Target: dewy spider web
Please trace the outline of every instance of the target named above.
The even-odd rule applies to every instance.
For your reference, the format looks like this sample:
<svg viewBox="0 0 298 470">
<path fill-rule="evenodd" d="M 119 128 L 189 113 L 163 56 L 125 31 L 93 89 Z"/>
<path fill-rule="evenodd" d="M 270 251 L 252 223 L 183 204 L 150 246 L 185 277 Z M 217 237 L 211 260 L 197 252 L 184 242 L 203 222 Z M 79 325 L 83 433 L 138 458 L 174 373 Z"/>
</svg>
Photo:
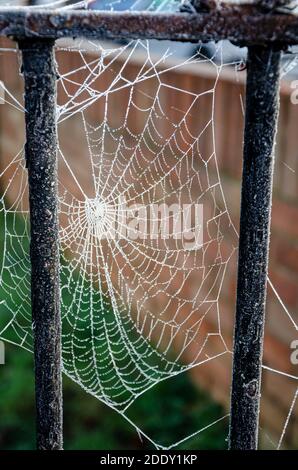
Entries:
<svg viewBox="0 0 298 470">
<path fill-rule="evenodd" d="M 59 135 L 59 185 L 61 264 L 61 307 L 63 323 L 63 371 L 88 392 L 122 414 L 140 433 L 158 447 L 174 447 L 224 419 L 224 415 L 176 443 L 157 442 L 129 418 L 129 411 L 134 402 L 159 382 L 231 354 L 221 327 L 222 319 L 219 302 L 227 267 L 236 250 L 237 237 L 227 209 L 219 176 L 214 141 L 214 100 L 215 90 L 222 67 L 200 54 L 177 64 L 168 60 L 168 51 L 154 59 L 148 42 L 135 41 L 123 46 L 104 46 L 86 42 L 57 48 L 59 67 L 57 118 Z M 32 351 L 28 209 L 27 198 L 27 175 L 23 148 L 2 172 L 1 177 L 6 183 L 1 200 L 1 223 L 4 233 L 1 285 L 3 294 L 0 337 Z M 192 230 L 203 230 L 203 243 L 187 246 L 180 237 L 165 237 L 159 228 L 155 237 L 132 238 L 124 229 L 128 223 L 122 219 L 115 229 L 114 219 L 128 209 L 133 216 L 136 203 L 147 209 L 161 205 L 182 208 L 186 204 L 191 212 L 198 204 L 203 208 L 203 221 L 192 220 Z M 182 73 L 187 65 L 197 65 L 207 61 L 215 71 L 213 85 L 202 90 L 191 91 L 173 85 L 169 78 L 170 72 Z M 174 225 L 175 215 L 166 212 L 159 219 L 154 212 L 153 221 Z M 76 55 L 75 66 L 64 71 L 63 56 Z M 227 231 L 234 235 L 236 241 L 227 249 L 224 242 Z M 281 443 L 295 404 L 295 395 L 280 439 Z M 22 111 L 22 107 L 12 95 L 7 94 L 8 102 Z"/>
<path fill-rule="evenodd" d="M 219 178 L 209 181 L 208 166 L 216 165 L 214 149 L 204 159 L 200 152 L 200 138 L 213 124 L 212 113 L 201 126 L 198 135 L 193 135 L 189 122 L 200 106 L 200 98 L 209 94 L 212 102 L 214 87 L 199 94 L 183 92 L 162 80 L 170 69 L 166 67 L 158 72 L 157 67 L 165 62 L 166 54 L 153 63 L 148 43 L 138 41 L 113 50 L 97 47 L 99 55 L 88 63 L 80 50 L 82 82 L 77 81 L 78 70 L 60 74 L 59 87 L 66 99 L 57 108 L 60 127 L 75 117 L 80 119 L 84 130 L 88 155 L 82 165 L 90 167 L 85 182 L 73 166 L 69 156 L 64 155 L 63 145 L 59 144 L 60 173 L 61 267 L 61 286 L 63 329 L 63 355 L 65 372 L 89 392 L 123 414 L 136 398 L 160 381 L 226 353 L 228 349 L 220 330 L 218 299 L 226 266 L 234 249 L 226 256 L 221 255 L 221 226 L 229 223 L 227 211 L 218 207 L 216 200 L 221 192 Z M 155 238 L 130 240 L 123 232 L 123 223 L 113 239 L 102 239 L 102 231 L 109 232 L 112 212 L 122 210 L 124 200 L 127 207 L 137 202 L 145 208 L 160 204 L 181 206 L 209 203 L 210 209 L 204 228 L 207 235 L 202 247 L 184 249 L 183 240 L 163 238 L 159 230 Z M 11 184 L 18 177 L 19 192 L 12 206 L 6 208 L 3 198 L 3 213 L 13 213 L 12 227 L 6 227 L 7 241 L 11 255 L 4 262 L 2 279 L 5 291 L 16 290 L 25 300 L 16 312 L 13 305 L 15 296 L 7 302 L 11 317 L 4 331 L 12 330 L 17 344 L 32 350 L 32 333 L 30 325 L 29 286 L 29 259 L 22 240 L 28 237 L 27 223 L 17 222 L 14 210 L 24 211 L 24 222 L 29 218 L 23 208 L 26 183 L 23 153 L 13 161 Z M 177 111 L 174 121 L 163 109 L 162 97 L 167 93 L 182 94 L 186 108 Z M 109 116 L 109 101 L 124 99 L 121 121 L 117 127 L 110 125 L 114 116 Z M 143 51 L 146 59 L 131 79 L 127 79 L 126 70 L 134 55 Z M 102 118 L 96 126 L 88 122 L 88 110 L 101 103 Z M 215 317 L 217 326 L 209 331 L 205 324 L 207 317 Z M 195 277 L 198 288 L 189 293 L 189 282 Z M 211 248 L 214 252 L 211 262 L 207 262 L 208 253 Z M 105 83 L 103 90 L 98 90 L 98 80 Z M 121 68 L 115 71 L 117 63 L 123 56 Z M 145 93 L 149 83 L 152 96 Z M 17 223 L 22 225 L 16 238 Z M 218 343 L 212 347 L 213 336 Z M 133 122 L 137 112 L 138 123 Z M 17 274 L 21 265 L 23 274 Z M 168 214 L 168 221 L 175 216 Z M 196 58 L 186 62 L 198 62 Z"/>
<path fill-rule="evenodd" d="M 104 10 L 113 11 L 117 10 L 126 11 L 175 11 L 179 8 L 180 0 L 51 0 L 41 0 L 31 5 L 33 2 L 22 0 L 0 0 L 0 6 L 9 7 L 21 7 L 28 6 L 32 9 L 49 8 L 59 8 L 60 10 L 71 9 L 86 9 L 91 8 L 99 10 Z"/>
</svg>

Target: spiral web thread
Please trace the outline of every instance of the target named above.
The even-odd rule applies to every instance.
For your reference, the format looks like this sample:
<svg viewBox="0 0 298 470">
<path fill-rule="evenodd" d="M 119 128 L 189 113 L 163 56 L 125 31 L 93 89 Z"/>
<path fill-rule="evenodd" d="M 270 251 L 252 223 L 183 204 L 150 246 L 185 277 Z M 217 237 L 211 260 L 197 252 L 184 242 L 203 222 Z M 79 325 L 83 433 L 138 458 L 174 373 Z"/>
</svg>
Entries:
<svg viewBox="0 0 298 470">
<path fill-rule="evenodd" d="M 158 448 L 171 448 L 179 445 L 228 417 L 223 415 L 192 434 L 170 445 L 157 442 L 129 418 L 129 409 L 137 399 L 160 382 L 197 367 L 231 354 L 221 327 L 222 318 L 219 303 L 227 267 L 237 249 L 237 235 L 227 208 L 219 175 L 214 142 L 214 94 L 222 67 L 200 53 L 177 64 L 168 63 L 168 51 L 153 59 L 149 42 L 134 41 L 124 46 L 109 46 L 83 42 L 57 48 L 57 52 L 80 55 L 81 65 L 72 70 L 63 71 L 60 63 L 58 86 L 60 101 L 57 106 L 58 131 L 60 240 L 61 248 L 61 307 L 63 323 L 63 368 L 65 373 L 85 390 L 121 414 L 146 438 Z M 2 291 L 0 337 L 32 352 L 32 345 L 27 178 L 23 147 L 0 174 L 6 183 L 1 199 L 1 225 L 4 235 L 2 264 L 0 277 Z M 203 243 L 186 247 L 185 240 L 178 237 L 165 238 L 159 229 L 155 237 L 132 239 L 124 229 L 126 222 L 119 222 L 115 233 L 114 219 L 135 203 L 149 210 L 154 204 L 177 205 L 181 214 L 183 205 L 187 204 L 190 211 L 199 205 L 203 208 L 203 220 L 192 222 L 192 230 L 203 231 Z M 167 79 L 168 72 L 207 62 L 215 69 L 213 86 L 198 93 L 174 86 Z M 78 164 L 64 144 L 65 129 L 74 133 L 74 141 L 85 148 Z M 296 390 L 279 441 L 274 446 L 281 446 L 296 403 Z M 22 104 L 6 88 L 6 99 L 10 105 L 24 112 Z M 227 249 L 221 248 L 228 230 L 235 236 L 235 243 Z M 167 213 L 153 222 L 175 224 L 175 215 Z M 263 365 L 266 371 L 297 381 L 296 377 Z M 276 293 L 287 319 L 297 331 L 297 324 Z M 143 63 L 132 72 L 128 65 L 141 53 Z M 178 101 L 179 107 L 166 107 L 165 102 Z M 204 146 L 207 133 L 212 145 Z M 106 236 L 113 231 L 115 237 Z"/>
</svg>

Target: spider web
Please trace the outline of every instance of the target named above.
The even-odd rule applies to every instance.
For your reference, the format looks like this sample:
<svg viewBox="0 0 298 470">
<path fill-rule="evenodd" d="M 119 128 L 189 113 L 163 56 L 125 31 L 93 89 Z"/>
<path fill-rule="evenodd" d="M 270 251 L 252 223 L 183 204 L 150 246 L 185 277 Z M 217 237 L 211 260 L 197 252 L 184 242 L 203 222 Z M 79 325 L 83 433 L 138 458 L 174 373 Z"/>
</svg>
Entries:
<svg viewBox="0 0 298 470">
<path fill-rule="evenodd" d="M 215 148 L 214 111 L 215 90 L 223 67 L 199 52 L 195 56 L 180 62 L 171 62 L 169 50 L 154 56 L 149 42 L 135 41 L 120 46 L 78 41 L 71 46 L 61 45 L 56 50 L 59 68 L 57 116 L 58 130 L 60 243 L 61 247 L 61 297 L 63 361 L 63 371 L 85 390 L 125 417 L 139 433 L 159 448 L 171 448 L 182 444 L 228 416 L 222 415 L 200 429 L 174 443 L 166 444 L 156 441 L 130 418 L 129 411 L 133 404 L 157 384 L 194 368 L 204 366 L 232 353 L 222 330 L 223 318 L 219 304 L 227 269 L 237 249 L 237 235 L 227 208 L 220 179 Z M 1 199 L 1 226 L 4 234 L 3 253 L 0 278 L 2 291 L 0 337 L 31 351 L 33 343 L 30 296 L 29 226 L 27 180 L 23 147 L 0 174 L 5 184 Z M 178 207 L 178 213 L 153 214 L 153 222 L 159 227 L 154 237 L 131 238 L 127 222 L 120 218 L 126 210 L 137 204 L 150 211 L 154 206 Z M 186 204 L 191 214 L 198 205 L 203 208 L 203 219 L 192 221 L 192 230 L 202 232 L 203 238 L 199 245 L 186 246 L 183 237 L 164 237 L 159 224 L 173 225 Z M 214 81 L 211 87 L 192 91 L 172 84 L 169 77 L 172 72 L 183 73 L 188 66 L 197 66 L 206 63 L 214 70 Z M 296 403 L 296 391 L 279 440 L 274 446 L 281 446 Z M 63 57 L 70 54 L 76 56 L 76 67 L 65 70 Z M 22 104 L 6 89 L 8 103 L 23 112 Z M 298 378 L 266 366 L 265 373 L 281 374 L 295 380 Z M 236 241 L 227 248 L 225 242 L 227 234 Z M 296 328 L 293 318 L 283 305 L 287 317 Z M 115 213 L 121 222 L 115 227 Z M 135 209 L 128 209 L 131 216 L 135 215 Z M 73 146 L 68 146 L 72 134 Z"/>
<path fill-rule="evenodd" d="M 75 9 L 88 9 L 90 8 L 98 10 L 102 10 L 115 11 L 119 10 L 124 11 L 177 11 L 179 8 L 180 0 L 51 0 L 40 0 L 35 4 L 31 4 L 30 0 L 27 2 L 24 0 L 0 0 L 0 7 L 17 7 L 21 8 L 25 7 L 33 9 L 48 8 L 59 8 L 60 10 Z"/>
<path fill-rule="evenodd" d="M 209 180 L 208 167 L 216 168 L 214 147 L 204 159 L 200 150 L 200 139 L 209 128 L 213 133 L 212 104 L 214 88 L 196 94 L 175 88 L 162 79 L 173 67 L 157 71 L 158 66 L 165 63 L 167 52 L 154 62 L 151 58 L 149 44 L 137 41 L 122 47 L 106 50 L 97 45 L 98 56 L 87 63 L 80 47 L 82 81 L 77 82 L 78 70 L 60 74 L 59 87 L 64 102 L 57 107 L 59 129 L 75 119 L 84 132 L 87 155 L 82 157 L 88 170 L 83 182 L 80 172 L 72 167 L 71 156 L 64 155 L 63 142 L 59 141 L 59 181 L 61 264 L 61 286 L 63 330 L 63 357 L 64 371 L 87 391 L 123 414 L 138 397 L 159 382 L 227 353 L 228 349 L 220 330 L 218 299 L 226 267 L 235 248 L 225 255 L 221 254 L 222 227 L 230 223 L 226 209 L 218 207 L 218 198 L 224 204 L 219 178 Z M 12 205 L 7 206 L 5 190 L 2 201 L 4 218 L 11 214 L 10 225 L 5 222 L 5 250 L 10 254 L 4 257 L 1 276 L 3 289 L 8 297 L 5 306 L 9 312 L 10 320 L 2 331 L 2 337 L 13 335 L 16 343 L 32 351 L 32 331 L 30 321 L 30 299 L 28 238 L 27 184 L 23 150 L 6 169 L 11 174 L 7 190 L 17 181 L 17 193 Z M 210 211 L 204 222 L 205 240 L 200 248 L 193 247 L 185 249 L 185 240 L 178 238 L 164 238 L 160 226 L 154 237 L 132 240 L 123 231 L 123 224 L 118 225 L 114 238 L 102 238 L 112 229 L 113 213 L 123 211 L 123 200 L 128 207 L 136 202 L 146 208 L 161 204 L 193 207 L 206 201 Z M 210 95 L 211 113 L 194 136 L 189 123 L 200 107 L 200 98 Z M 167 115 L 163 101 L 167 94 L 182 94 L 185 109 L 175 111 L 172 117 Z M 146 58 L 132 78 L 127 79 L 126 70 L 134 54 L 144 53 Z M 117 126 L 112 125 L 113 116 L 108 113 L 111 100 L 122 100 L 123 105 Z M 97 125 L 89 123 L 93 108 L 103 114 Z M 189 283 L 195 277 L 198 288 L 189 293 Z M 154 222 L 174 219 L 175 215 L 169 214 Z M 194 57 L 185 62 L 196 63 L 207 59 Z M 215 320 L 215 327 L 208 328 L 209 316 Z M 116 62 L 122 58 L 121 70 L 114 70 Z M 98 90 L 98 79 L 105 83 L 103 91 Z M 145 93 L 149 83 L 151 94 Z M 135 113 L 139 121 L 135 128 Z"/>
</svg>

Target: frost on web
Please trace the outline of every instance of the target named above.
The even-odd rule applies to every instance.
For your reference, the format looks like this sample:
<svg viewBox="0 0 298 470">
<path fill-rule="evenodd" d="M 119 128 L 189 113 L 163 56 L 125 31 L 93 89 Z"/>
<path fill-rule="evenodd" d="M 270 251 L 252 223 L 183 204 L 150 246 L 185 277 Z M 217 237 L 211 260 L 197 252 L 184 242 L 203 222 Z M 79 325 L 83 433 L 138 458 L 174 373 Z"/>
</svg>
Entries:
<svg viewBox="0 0 298 470">
<path fill-rule="evenodd" d="M 138 400 L 161 382 L 193 369 L 202 370 L 222 358 L 231 364 L 231 345 L 221 326 L 227 319 L 220 306 L 226 272 L 237 248 L 237 236 L 226 205 L 219 173 L 215 145 L 214 113 L 215 93 L 222 67 L 199 52 L 188 59 L 173 60 L 168 50 L 156 52 L 148 42 L 136 41 L 121 46 L 80 41 L 75 43 L 60 44 L 56 51 L 59 72 L 57 116 L 58 123 L 59 201 L 61 257 L 61 308 L 63 323 L 63 367 L 66 374 L 88 392 L 124 416 L 142 435 L 161 447 L 170 447 L 180 444 L 157 441 L 132 419 L 131 409 Z M 32 351 L 27 174 L 24 159 L 24 149 L 21 145 L 18 153 L 3 164 L 1 171 L 2 191 L 0 217 L 1 221 L 3 256 L 1 266 L 1 298 L 0 337 Z M 191 231 L 199 236 L 193 240 L 181 236 L 181 228 L 168 238 L 162 229 L 176 227 L 185 214 L 184 207 L 191 223 Z M 6 89 L 6 99 L 16 114 L 23 113 L 21 97 Z M 207 67 L 212 80 L 190 81 L 190 71 L 199 67 Z M 210 417 L 209 424 L 193 431 L 195 435 L 227 418 L 225 412 L 215 418 Z M 227 244 L 227 233 L 234 242 Z M 148 224 L 153 229 L 147 237 Z M 140 236 L 134 237 L 134 230 L 139 231 Z M 190 436 L 181 436 L 181 442 Z"/>
<path fill-rule="evenodd" d="M 165 11 L 170 12 L 177 11 L 181 3 L 181 0 L 105 0 L 99 1 L 91 5 L 91 8 L 101 10 L 105 9 L 113 11 L 121 10 L 142 11 Z"/>
<path fill-rule="evenodd" d="M 171 85 L 171 69 L 184 68 L 187 64 L 167 65 L 166 53 L 153 60 L 148 43 L 138 41 L 124 46 L 104 49 L 97 45 L 92 55 L 82 52 L 60 51 L 58 92 L 59 156 L 59 183 L 61 260 L 61 284 L 63 331 L 63 355 L 65 372 L 89 392 L 122 413 L 144 392 L 159 382 L 226 353 L 228 349 L 221 332 L 218 301 L 226 267 L 234 248 L 225 253 L 221 251 L 222 233 L 230 224 L 220 187 L 213 142 L 213 110 L 214 88 L 219 70 L 214 63 L 214 85 L 199 92 L 187 92 Z M 6 222 L 6 256 L 3 261 L 2 283 L 7 294 L 6 307 L 9 321 L 2 335 L 30 350 L 32 346 L 32 333 L 30 325 L 27 192 L 25 163 L 22 150 L 6 169 L 10 197 L 7 202 L 4 193 L 2 214 Z M 203 237 L 199 244 L 177 237 L 163 237 L 162 224 L 173 224 L 185 205 L 193 218 L 195 206 L 203 208 L 202 219 L 192 221 L 192 230 L 202 230 Z M 133 239 L 122 221 L 122 213 L 128 210 L 131 216 L 137 203 L 147 211 L 145 215 L 156 225 L 154 236 Z M 63 55 L 74 54 L 78 65 L 75 70 L 63 70 Z M 185 61 L 191 66 L 207 60 L 199 56 Z M 155 208 L 169 208 L 169 212 L 154 213 Z M 115 229 L 115 236 L 104 238 Z M 208 133 L 208 146 L 203 138 Z M 70 148 L 69 133 L 73 134 Z M 14 304 L 21 305 L 16 312 Z M 114 228 L 115 214 L 118 222 Z M 171 212 L 177 206 L 178 213 Z"/>
<path fill-rule="evenodd" d="M 62 287 L 62 293 L 68 301 L 65 313 L 70 331 L 66 336 L 65 351 L 66 368 L 71 375 L 81 381 L 90 391 L 121 411 L 127 409 L 140 394 L 158 382 L 226 351 L 227 347 L 221 334 L 218 313 L 218 298 L 226 266 L 231 253 L 223 255 L 221 251 L 222 228 L 230 223 L 226 210 L 217 203 L 221 189 L 218 178 L 209 179 L 209 168 L 216 165 L 214 149 L 211 144 L 210 153 L 203 156 L 200 146 L 204 133 L 209 131 L 212 137 L 212 105 L 213 89 L 207 89 L 198 94 L 185 93 L 167 82 L 167 67 L 157 72 L 157 67 L 164 63 L 165 56 L 152 60 L 148 43 L 137 42 L 118 50 L 102 52 L 100 59 L 88 64 L 88 70 L 83 79 L 83 88 L 72 75 L 66 74 L 60 83 L 67 100 L 58 110 L 59 120 L 66 136 L 70 119 L 75 115 L 89 154 L 85 160 L 86 174 L 85 179 L 72 167 L 60 141 L 61 172 L 70 173 L 70 178 L 62 178 L 60 194 L 61 214 L 61 245 L 71 251 L 71 269 L 65 258 L 65 278 L 69 278 L 69 269 L 78 278 Z M 205 209 L 205 221 L 194 219 L 192 229 L 206 232 L 202 247 L 180 238 L 164 236 L 162 224 L 175 225 L 183 207 L 188 206 L 191 217 L 196 205 Z M 125 213 L 133 217 L 136 205 L 140 205 L 139 222 L 150 222 L 150 234 L 134 239 L 122 218 Z M 198 113 L 203 102 L 210 108 L 201 121 L 195 119 L 194 130 L 191 122 Z M 131 65 L 135 55 L 145 53 L 145 61 L 131 70 Z M 164 103 L 172 100 L 177 103 L 178 109 L 167 110 Z M 104 232 L 111 236 L 112 230 L 116 232 L 111 239 L 101 239 Z M 211 318 L 215 323 L 214 330 L 207 327 Z M 83 330 L 87 338 L 78 337 L 77 332 Z M 163 213 L 157 213 L 155 208 L 165 209 Z M 69 85 L 77 87 L 69 93 Z M 170 212 L 175 207 L 179 208 L 177 213 Z M 102 343 L 107 348 L 103 356 Z"/>
<path fill-rule="evenodd" d="M 180 0 L 41 0 L 33 2 L 23 0 L 0 0 L 0 7 L 25 7 L 33 9 L 47 8 L 48 9 L 59 8 L 60 10 L 79 9 L 107 10 L 108 11 L 154 11 L 173 12 L 178 10 L 181 2 Z"/>
</svg>

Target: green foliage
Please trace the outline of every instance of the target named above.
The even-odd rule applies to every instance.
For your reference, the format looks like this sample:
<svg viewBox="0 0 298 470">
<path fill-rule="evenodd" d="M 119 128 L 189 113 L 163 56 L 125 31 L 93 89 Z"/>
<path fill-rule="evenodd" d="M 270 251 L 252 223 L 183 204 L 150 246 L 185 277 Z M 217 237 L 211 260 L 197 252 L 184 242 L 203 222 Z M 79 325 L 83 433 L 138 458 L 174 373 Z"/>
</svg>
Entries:
<svg viewBox="0 0 298 470">
<path fill-rule="evenodd" d="M 174 442 L 203 427 L 224 414 L 222 409 L 191 383 L 186 374 L 184 374 L 159 384 L 138 400 L 129 414 L 134 421 L 153 438 L 166 445 Z M 95 449 L 100 450 L 153 448 L 146 440 L 142 442 L 133 427 L 121 416 L 85 392 L 68 378 L 64 378 L 64 437 L 65 449 Z M 35 421 L 33 355 L 21 349 L 6 343 L 6 364 L 0 367 L 0 449 L 35 449 Z M 225 440 L 227 433 L 227 422 L 224 421 L 204 431 L 196 437 L 179 446 L 183 449 L 221 449 L 225 447 Z"/>
<path fill-rule="evenodd" d="M 184 373 L 162 382 L 139 397 L 126 414 L 132 421 L 157 443 L 167 446 L 204 427 L 224 415 L 224 411 L 205 394 L 198 390 Z M 152 444 L 145 439 L 141 440 L 133 426 L 120 415 L 88 394 L 68 378 L 64 376 L 64 440 L 66 449 L 95 449 L 100 450 L 152 448 Z M 35 445 L 34 365 L 32 354 L 18 347 L 6 343 L 6 364 L 0 366 L 0 449 L 33 449 Z M 8 267 L 2 273 L 2 283 L 0 287 L 0 300 L 5 300 L 10 310 L 1 303 L 0 327 L 4 327 L 12 313 L 22 309 L 24 323 L 22 327 L 27 327 L 28 337 L 31 333 L 29 299 L 24 299 L 24 291 L 30 296 L 28 279 L 22 275 L 28 272 L 27 261 L 22 254 L 28 253 L 28 242 L 26 221 L 7 212 L 5 219 L 0 209 L 0 266 L 3 262 L 2 255 L 5 243 L 4 236 L 5 228 L 19 236 L 6 239 L 5 251 Z M 179 446 L 184 449 L 217 449 L 225 447 L 225 438 L 227 434 L 227 421 L 223 421 Z M 7 335 L 11 341 L 20 340 L 17 330 L 11 329 L 11 333 Z M 71 297 L 67 290 L 63 294 L 64 305 L 71 305 Z M 113 317 L 113 311 L 108 309 L 105 313 L 106 318 Z M 10 253 L 19 260 L 18 264 L 10 261 Z M 15 285 L 23 276 L 26 286 Z M 15 288 L 11 290 L 12 281 Z"/>
</svg>

